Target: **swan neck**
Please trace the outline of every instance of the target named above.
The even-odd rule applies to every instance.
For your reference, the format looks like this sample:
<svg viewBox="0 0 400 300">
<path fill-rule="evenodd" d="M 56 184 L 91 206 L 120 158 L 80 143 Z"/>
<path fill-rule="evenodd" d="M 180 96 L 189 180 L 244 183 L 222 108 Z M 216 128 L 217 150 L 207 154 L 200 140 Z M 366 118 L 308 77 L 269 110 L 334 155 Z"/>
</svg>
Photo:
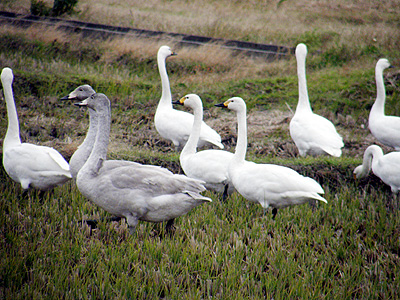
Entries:
<svg viewBox="0 0 400 300">
<path fill-rule="evenodd" d="M 161 79 L 162 89 L 162 93 L 159 105 L 165 106 L 171 108 L 172 110 L 172 99 L 169 80 L 166 68 L 166 58 L 163 57 L 159 55 L 157 59 L 159 72 Z"/>
<path fill-rule="evenodd" d="M 373 106 L 374 110 L 379 112 L 379 113 L 383 114 L 385 113 L 384 109 L 385 101 L 386 94 L 385 96 L 385 88 L 383 76 L 383 71 L 382 69 L 377 67 L 375 71 L 375 75 L 377 90 L 377 95 L 376 100 Z"/>
<path fill-rule="evenodd" d="M 296 111 L 297 110 L 306 110 L 311 112 L 312 111 L 309 100 L 307 88 L 306 73 L 306 69 L 305 62 L 306 64 L 306 59 L 305 57 L 303 58 L 298 58 L 297 61 L 297 70 L 298 80 L 299 100 Z"/>
<path fill-rule="evenodd" d="M 89 108 L 89 128 L 86 135 L 85 139 L 72 156 L 69 162 L 70 168 L 71 173 L 74 178 L 76 178 L 77 174 L 81 168 L 87 160 L 91 153 L 95 140 L 97 133 L 97 113 L 93 110 Z"/>
<path fill-rule="evenodd" d="M 92 174 L 96 176 L 100 169 L 107 156 L 107 151 L 109 140 L 111 114 L 109 106 L 104 112 L 98 112 L 97 115 L 98 124 L 97 125 L 97 132 L 95 141 L 93 147 L 92 151 L 87 161 L 83 167 L 81 171 Z"/>
<path fill-rule="evenodd" d="M 12 86 L 11 84 L 7 84 L 3 86 L 7 109 L 8 122 L 8 126 L 5 138 L 4 139 L 3 146 L 4 148 L 16 146 L 21 144 L 20 135 L 20 130 L 15 102 L 14 100 Z"/>
<path fill-rule="evenodd" d="M 237 124 L 238 128 L 237 143 L 234 156 L 234 160 L 237 162 L 241 162 L 245 160 L 246 153 L 247 149 L 247 127 L 246 114 L 246 110 L 242 111 L 237 112 Z"/>
<path fill-rule="evenodd" d="M 365 175 L 369 173 L 374 162 L 378 161 L 383 155 L 383 153 L 382 149 L 374 146 L 369 146 L 371 147 L 368 147 L 364 154 L 363 159 L 363 174 L 365 174 Z"/>
<path fill-rule="evenodd" d="M 203 117 L 203 108 L 198 106 L 196 106 L 193 111 L 194 117 L 194 119 L 191 133 L 190 134 L 189 138 L 182 151 L 181 155 L 193 154 L 196 153 L 198 142 L 200 137 L 202 121 Z"/>
</svg>

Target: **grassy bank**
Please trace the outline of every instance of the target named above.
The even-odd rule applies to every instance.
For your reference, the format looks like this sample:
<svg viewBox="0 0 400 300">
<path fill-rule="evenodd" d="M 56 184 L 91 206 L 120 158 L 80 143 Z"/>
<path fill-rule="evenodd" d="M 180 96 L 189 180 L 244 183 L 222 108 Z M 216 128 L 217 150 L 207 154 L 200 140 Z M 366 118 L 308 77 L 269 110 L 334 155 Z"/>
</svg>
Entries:
<svg viewBox="0 0 400 300">
<path fill-rule="evenodd" d="M 176 48 L 173 40 L 155 41 L 129 38 L 103 41 L 86 39 L 79 34 L 67 34 L 52 28 L 17 28 L 3 25 L 0 29 L 0 66 L 14 69 L 14 91 L 23 141 L 52 146 L 69 158 L 86 135 L 88 118 L 85 111 L 58 99 L 85 82 L 109 96 L 112 103 L 112 127 L 109 157 L 165 166 L 176 173 L 181 172 L 177 152 L 154 131 L 153 118 L 161 91 L 156 61 L 158 46 L 168 43 L 179 55 L 166 61 L 174 100 L 188 93 L 197 93 L 203 98 L 206 121 L 220 133 L 228 151 L 234 151 L 236 134 L 235 118 L 232 113 L 214 108 L 214 104 L 233 96 L 242 96 L 248 104 L 249 143 L 248 160 L 285 165 L 317 180 L 323 186 L 328 204 L 319 203 L 314 209 L 307 205 L 280 210 L 274 221 L 269 212 L 235 194 L 222 203 L 220 196 L 207 192 L 214 202 L 200 206 L 176 220 L 177 230 L 173 236 L 166 235 L 162 224 L 140 223 L 134 236 L 129 235 L 125 222 L 100 222 L 97 229 L 92 230 L 80 221 L 110 216 L 86 200 L 71 182 L 43 196 L 32 190 L 25 193 L 0 170 L 0 298 L 13 299 L 39 298 L 186 299 L 378 299 L 399 299 L 400 273 L 400 213 L 388 187 L 373 175 L 361 181 L 354 181 L 352 171 L 361 161 L 363 152 L 368 145 L 376 142 L 366 127 L 368 114 L 376 95 L 374 68 L 379 57 L 386 57 L 398 67 L 399 12 L 395 1 L 336 1 L 252 1 L 244 3 L 228 1 L 128 1 L 114 2 L 81 0 L 78 7 L 80 12 L 67 18 L 147 29 L 224 37 L 263 43 L 271 42 L 295 47 L 298 42 L 306 42 L 310 51 L 307 61 L 307 78 L 311 104 L 314 111 L 332 120 L 345 140 L 345 147 L 342 158 L 300 158 L 289 134 L 288 125 L 297 103 L 296 63 L 294 58 L 273 62 L 233 55 L 215 45 L 198 48 Z M 399 92 L 399 69 L 384 71 L 387 94 L 386 114 L 400 115 Z M 29 1 L 7 1 L 0 4 L 0 9 L 24 13 L 29 12 Z M 3 100 L 0 109 L 0 140 L 4 137 L 7 127 L 6 108 Z"/>
</svg>

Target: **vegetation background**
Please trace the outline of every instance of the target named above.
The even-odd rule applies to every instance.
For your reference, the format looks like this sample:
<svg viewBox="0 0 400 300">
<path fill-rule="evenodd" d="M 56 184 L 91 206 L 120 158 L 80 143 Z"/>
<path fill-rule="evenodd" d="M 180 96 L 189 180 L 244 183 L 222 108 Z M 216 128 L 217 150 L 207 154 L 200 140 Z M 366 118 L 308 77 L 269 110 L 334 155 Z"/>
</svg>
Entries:
<svg viewBox="0 0 400 300">
<path fill-rule="evenodd" d="M 376 142 L 367 129 L 368 114 L 376 95 L 374 68 L 378 58 L 386 57 L 396 68 L 385 71 L 387 114 L 400 115 L 399 88 L 400 3 L 396 0 L 380 1 L 343 0 L 335 1 L 292 0 L 270 1 L 153 0 L 147 1 L 79 0 L 74 13 L 63 18 L 105 24 L 282 45 L 294 47 L 301 41 L 308 45 L 307 76 L 310 99 L 314 111 L 332 120 L 346 142 L 342 158 L 300 158 L 290 138 L 288 124 L 297 103 L 297 82 L 295 57 L 274 61 L 233 54 L 217 45 L 209 45 L 199 48 L 178 48 L 177 41 L 170 39 L 139 39 L 132 36 L 105 40 L 85 38 L 80 33 L 68 34 L 54 27 L 19 28 L 3 23 L 0 27 L 0 64 L 14 70 L 14 93 L 20 121 L 22 140 L 54 147 L 68 159 L 83 140 L 88 122 L 86 112 L 58 99 L 85 82 L 109 96 L 112 102 L 112 128 L 109 157 L 165 166 L 176 173 L 180 172 L 178 156 L 169 143 L 159 137 L 153 126 L 154 112 L 162 91 L 155 58 L 159 45 L 168 44 L 179 54 L 167 61 L 173 97 L 177 99 L 188 93 L 199 93 L 204 103 L 206 121 L 221 134 L 227 150 L 234 151 L 236 132 L 234 115 L 212 106 L 232 96 L 242 96 L 248 104 L 249 144 L 248 160 L 270 162 L 288 166 L 319 181 L 323 187 L 328 204 L 319 204 L 314 211 L 306 205 L 280 210 L 275 221 L 257 205 L 250 203 L 238 195 L 232 195 L 224 204 L 218 195 L 207 192 L 214 202 L 199 207 L 177 220 L 175 236 L 165 236 L 162 224 L 140 223 L 134 237 L 128 234 L 125 222 L 100 222 L 97 229 L 90 230 L 82 220 L 106 217 L 106 213 L 84 199 L 72 182 L 55 189 L 52 194 L 40 195 L 34 191 L 24 194 L 19 186 L 10 180 L 2 168 L 0 172 L 0 297 L 6 299 L 49 298 L 178 299 L 289 299 L 399 299 L 400 225 L 398 199 L 393 198 L 389 188 L 373 175 L 361 181 L 354 181 L 351 171 L 358 165 L 367 146 Z M 30 0 L 2 0 L 0 10 L 30 14 Z M 0 106 L 0 139 L 4 137 L 7 127 L 6 106 Z M 53 1 L 43 1 L 51 7 Z"/>
</svg>

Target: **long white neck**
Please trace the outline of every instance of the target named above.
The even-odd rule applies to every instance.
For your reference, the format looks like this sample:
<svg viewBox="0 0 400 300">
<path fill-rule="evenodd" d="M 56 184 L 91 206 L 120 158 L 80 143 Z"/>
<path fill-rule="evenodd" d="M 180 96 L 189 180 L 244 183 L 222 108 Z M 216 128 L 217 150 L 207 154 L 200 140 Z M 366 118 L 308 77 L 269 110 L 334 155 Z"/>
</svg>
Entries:
<svg viewBox="0 0 400 300">
<path fill-rule="evenodd" d="M 309 100 L 307 88 L 306 75 L 306 65 L 305 67 L 306 60 L 306 56 L 302 57 L 297 57 L 297 69 L 298 81 L 299 99 L 296 111 L 299 110 L 312 112 L 312 111 Z"/>
<path fill-rule="evenodd" d="M 95 177 L 98 173 L 103 163 L 106 159 L 109 140 L 111 112 L 109 106 L 108 109 L 97 113 L 98 122 L 97 131 L 95 142 L 91 153 L 88 159 L 82 168 L 80 172 L 88 174 Z"/>
<path fill-rule="evenodd" d="M 386 96 L 385 91 L 385 87 L 383 77 L 383 70 L 380 66 L 376 66 L 375 71 L 375 77 L 377 89 L 377 95 L 376 100 L 372 108 L 375 112 L 384 115 L 385 113 L 385 98 Z"/>
<path fill-rule="evenodd" d="M 8 119 L 8 126 L 5 138 L 3 144 L 3 148 L 6 149 L 9 147 L 17 146 L 21 144 L 20 135 L 20 131 L 18 119 L 15 102 L 14 100 L 12 86 L 11 82 L 3 85 L 4 94 L 6 102 Z"/>
<path fill-rule="evenodd" d="M 200 137 L 202 121 L 203 119 L 203 109 L 201 105 L 196 105 L 193 110 L 194 118 L 192 130 L 190 134 L 189 138 L 183 149 L 182 148 L 181 156 L 183 156 L 196 153 L 198 142 Z"/>
<path fill-rule="evenodd" d="M 167 107 L 172 109 L 172 99 L 169 80 L 166 68 L 166 58 L 160 55 L 158 55 L 157 59 L 159 72 L 161 79 L 162 89 L 162 93 L 161 98 L 159 104 L 159 106 Z"/>
<path fill-rule="evenodd" d="M 74 153 L 71 158 L 69 162 L 71 174 L 76 179 L 77 174 L 82 167 L 85 163 L 90 155 L 91 154 L 97 133 L 97 113 L 93 109 L 89 108 L 89 128 L 86 137 L 82 143 Z"/>
<path fill-rule="evenodd" d="M 237 114 L 237 124 L 238 128 L 237 143 L 233 160 L 238 163 L 243 161 L 244 163 L 247 150 L 247 126 L 246 113 L 246 109 L 242 110 L 244 111 L 238 111 Z"/>
<path fill-rule="evenodd" d="M 362 169 L 360 173 L 361 177 L 365 177 L 370 171 L 373 164 L 377 162 L 384 154 L 381 148 L 375 145 L 372 145 L 367 148 L 364 154 L 363 159 Z"/>
</svg>

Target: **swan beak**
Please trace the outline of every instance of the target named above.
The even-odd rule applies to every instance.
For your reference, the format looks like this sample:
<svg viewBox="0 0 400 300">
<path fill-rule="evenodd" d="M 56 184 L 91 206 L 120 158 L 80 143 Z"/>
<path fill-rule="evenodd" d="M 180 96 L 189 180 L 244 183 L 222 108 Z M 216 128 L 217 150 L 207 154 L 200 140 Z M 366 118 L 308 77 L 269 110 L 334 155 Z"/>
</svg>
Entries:
<svg viewBox="0 0 400 300">
<path fill-rule="evenodd" d="M 357 180 L 357 177 L 355 173 L 353 173 L 353 176 L 354 180 Z"/>
<path fill-rule="evenodd" d="M 59 100 L 73 100 L 73 99 L 68 97 L 70 96 L 68 95 L 63 97 Z"/>
<path fill-rule="evenodd" d="M 91 98 L 90 97 L 86 99 L 81 102 L 77 103 L 74 103 L 74 105 L 79 106 L 87 106 L 88 105 L 87 101 Z"/>
<path fill-rule="evenodd" d="M 227 108 L 228 106 L 228 105 L 227 101 L 217 104 L 216 104 L 213 106 Z"/>
<path fill-rule="evenodd" d="M 172 51 L 171 56 L 177 56 L 178 54 L 177 53 Z"/>
<path fill-rule="evenodd" d="M 185 97 L 182 97 L 180 100 L 176 101 L 171 102 L 174 104 L 183 105 L 184 105 Z"/>
</svg>

